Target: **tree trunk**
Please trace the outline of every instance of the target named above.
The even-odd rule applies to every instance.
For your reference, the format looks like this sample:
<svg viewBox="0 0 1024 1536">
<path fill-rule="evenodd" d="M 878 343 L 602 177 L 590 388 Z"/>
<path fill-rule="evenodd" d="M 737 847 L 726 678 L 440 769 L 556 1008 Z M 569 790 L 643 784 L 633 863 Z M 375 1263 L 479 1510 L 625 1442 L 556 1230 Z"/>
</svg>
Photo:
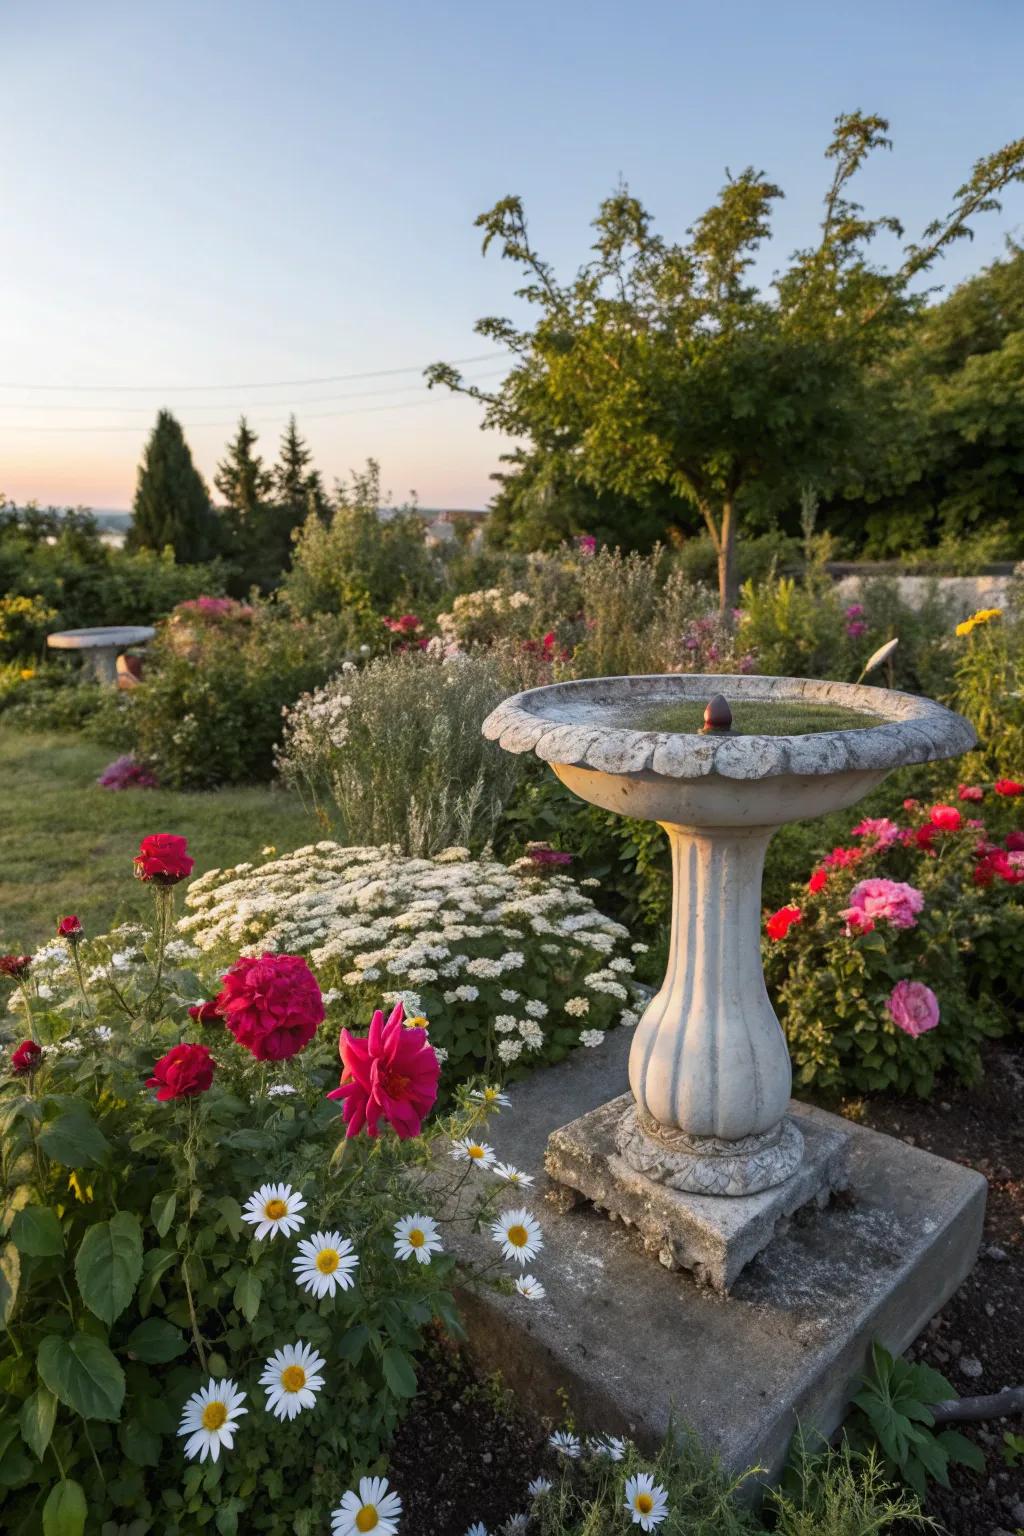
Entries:
<svg viewBox="0 0 1024 1536">
<path fill-rule="evenodd" d="M 720 618 L 727 627 L 733 627 L 733 612 L 738 602 L 738 575 L 736 559 L 736 512 L 732 500 L 723 502 L 718 545 L 718 565 Z"/>
</svg>

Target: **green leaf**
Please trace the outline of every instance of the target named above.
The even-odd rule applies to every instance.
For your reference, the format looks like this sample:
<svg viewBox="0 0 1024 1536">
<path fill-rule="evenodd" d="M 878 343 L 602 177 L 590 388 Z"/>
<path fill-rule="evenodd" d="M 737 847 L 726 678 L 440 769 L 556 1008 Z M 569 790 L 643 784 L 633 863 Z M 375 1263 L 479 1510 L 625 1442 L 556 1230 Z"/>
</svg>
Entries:
<svg viewBox="0 0 1024 1536">
<path fill-rule="evenodd" d="M 118 1437 L 121 1448 L 126 1458 L 136 1466 L 145 1467 L 153 1467 L 159 1464 L 161 1444 L 160 1436 L 134 1420 L 128 1420 L 119 1426 Z"/>
<path fill-rule="evenodd" d="M 75 1273 L 82 1299 L 92 1312 L 109 1326 L 127 1306 L 133 1296 L 142 1271 L 142 1233 L 138 1218 L 132 1213 L 120 1211 L 107 1222 L 97 1223 L 88 1230 L 79 1248 L 75 1263 Z"/>
<path fill-rule="evenodd" d="M 140 1311 L 144 1317 L 151 1306 L 155 1289 L 163 1275 L 178 1262 L 178 1255 L 174 1250 L 148 1249 L 144 1256 L 143 1266 L 144 1272 L 138 1291 L 137 1303 Z"/>
<path fill-rule="evenodd" d="M 53 1160 L 71 1168 L 91 1167 L 104 1163 L 110 1154 L 110 1144 L 84 1108 L 77 1108 L 61 1114 L 43 1126 L 38 1137 L 40 1147 Z"/>
<path fill-rule="evenodd" d="M 354 1363 L 358 1361 L 363 1352 L 369 1337 L 369 1331 L 365 1324 L 359 1323 L 350 1327 L 337 1344 L 337 1352 L 340 1358 Z"/>
<path fill-rule="evenodd" d="M 171 1191 L 154 1196 L 150 1206 L 150 1218 L 157 1231 L 158 1235 L 162 1238 L 166 1235 L 173 1222 L 177 1200 L 175 1192 Z"/>
<path fill-rule="evenodd" d="M 41 1379 L 61 1402 L 85 1418 L 117 1422 L 124 1398 L 125 1382 L 122 1368 L 106 1344 L 91 1335 L 79 1333 L 68 1338 L 52 1335 L 43 1338 L 38 1350 L 37 1365 Z"/>
<path fill-rule="evenodd" d="M 73 1480 L 63 1480 L 55 1485 L 48 1496 L 42 1512 L 43 1536 L 83 1536 L 87 1512 L 85 1496 L 81 1486 Z"/>
<path fill-rule="evenodd" d="M 34 1257 L 59 1257 L 63 1252 L 63 1237 L 59 1221 L 54 1211 L 48 1207 L 30 1205 L 19 1211 L 14 1219 L 11 1230 L 11 1238 L 21 1254 Z"/>
<path fill-rule="evenodd" d="M 17 1249 L 12 1242 L 8 1242 L 0 1253 L 0 1326 L 7 1326 L 12 1316 L 18 1293 L 20 1278 L 20 1257 Z"/>
<path fill-rule="evenodd" d="M 948 1429 L 940 1433 L 937 1439 L 951 1462 L 958 1463 L 978 1472 L 984 1472 L 986 1465 L 985 1457 L 978 1445 L 956 1430 Z"/>
<path fill-rule="evenodd" d="M 223 1217 L 230 1236 L 235 1240 L 241 1235 L 244 1226 L 240 1204 L 231 1196 L 223 1196 L 213 1201 L 213 1206 Z"/>
<path fill-rule="evenodd" d="M 253 1322 L 259 1310 L 262 1293 L 262 1283 L 253 1270 L 244 1270 L 236 1284 L 233 1298 L 234 1306 L 240 1311 L 249 1323 Z"/>
<path fill-rule="evenodd" d="M 389 1346 L 383 1353 L 382 1361 L 383 1373 L 388 1386 L 396 1396 L 411 1398 L 416 1394 L 417 1380 L 413 1363 L 405 1352 L 393 1346 Z"/>
<path fill-rule="evenodd" d="M 153 1317 L 141 1322 L 129 1336 L 126 1347 L 130 1353 L 142 1362 L 153 1364 L 166 1363 L 184 1353 L 188 1346 L 180 1330 L 162 1318 Z"/>
<path fill-rule="evenodd" d="M 22 1437 L 39 1461 L 43 1461 L 54 1427 L 57 1410 L 57 1399 L 45 1386 L 41 1385 L 23 1402 L 19 1415 L 19 1421 Z"/>
</svg>

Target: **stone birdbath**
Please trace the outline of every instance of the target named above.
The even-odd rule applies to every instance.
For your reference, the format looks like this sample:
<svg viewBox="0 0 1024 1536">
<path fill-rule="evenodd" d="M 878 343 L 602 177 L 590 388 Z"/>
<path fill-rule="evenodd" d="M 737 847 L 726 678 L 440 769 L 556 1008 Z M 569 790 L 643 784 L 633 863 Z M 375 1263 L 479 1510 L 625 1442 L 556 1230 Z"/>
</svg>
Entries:
<svg viewBox="0 0 1024 1536">
<path fill-rule="evenodd" d="M 129 646 L 144 644 L 154 638 L 155 628 L 148 626 L 110 626 L 58 632 L 47 636 L 47 647 L 57 650 L 77 651 L 81 656 L 85 671 L 92 674 L 98 683 L 113 686 L 116 682 L 116 657 Z"/>
<path fill-rule="evenodd" d="M 506 700 L 485 721 L 482 732 L 511 753 L 534 751 L 576 795 L 611 812 L 659 822 L 671 842 L 674 890 L 666 978 L 637 1025 L 629 1056 L 629 1095 L 576 1123 L 549 1139 L 548 1170 L 609 1210 L 641 1225 L 658 1205 L 669 1228 L 683 1203 L 693 1220 L 706 1221 L 711 1197 L 749 1197 L 790 1185 L 789 1210 L 821 1195 L 822 1182 L 838 1182 L 826 1147 L 805 1158 L 804 1137 L 790 1106 L 791 1066 L 786 1041 L 767 995 L 760 958 L 762 870 L 768 843 L 779 825 L 855 805 L 896 767 L 958 755 L 976 745 L 972 727 L 960 717 L 928 699 L 872 687 L 783 677 L 707 675 L 658 675 L 582 680 L 533 689 Z"/>
</svg>

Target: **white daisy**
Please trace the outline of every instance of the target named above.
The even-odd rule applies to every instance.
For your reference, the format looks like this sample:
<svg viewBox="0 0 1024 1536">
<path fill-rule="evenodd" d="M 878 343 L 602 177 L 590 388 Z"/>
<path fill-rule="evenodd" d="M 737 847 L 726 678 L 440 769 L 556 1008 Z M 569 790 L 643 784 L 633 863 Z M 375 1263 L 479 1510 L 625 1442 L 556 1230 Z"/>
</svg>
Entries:
<svg viewBox="0 0 1024 1536">
<path fill-rule="evenodd" d="M 350 1241 L 337 1231 L 316 1233 L 298 1244 L 299 1256 L 292 1261 L 297 1283 L 320 1299 L 326 1296 L 333 1297 L 337 1288 L 348 1289 L 354 1285 L 353 1273 L 359 1261 Z"/>
<path fill-rule="evenodd" d="M 578 1459 L 581 1453 L 581 1443 L 579 1437 L 567 1431 L 555 1431 L 549 1438 L 549 1444 L 554 1450 L 570 1459 Z"/>
<path fill-rule="evenodd" d="M 482 1522 L 474 1522 L 466 1532 L 466 1536 L 490 1536 L 487 1530 Z"/>
<path fill-rule="evenodd" d="M 495 1156 L 493 1148 L 488 1143 L 478 1142 L 468 1136 L 455 1141 L 451 1155 L 458 1160 L 466 1160 L 482 1168 L 490 1168 L 494 1162 Z"/>
<path fill-rule="evenodd" d="M 532 1499 L 536 1499 L 550 1491 L 553 1485 L 551 1480 L 542 1476 L 538 1476 L 529 1483 L 527 1491 L 529 1495 Z"/>
<path fill-rule="evenodd" d="M 242 1404 L 247 1394 L 238 1389 L 233 1380 L 218 1380 L 211 1378 L 206 1387 L 193 1394 L 184 1405 L 178 1436 L 189 1435 L 184 1448 L 185 1457 L 191 1460 L 197 1457 L 202 1463 L 209 1456 L 213 1462 L 218 1461 L 221 1445 L 231 1450 L 238 1417 L 248 1411 Z"/>
<path fill-rule="evenodd" d="M 396 1259 L 406 1260 L 415 1257 L 420 1264 L 430 1264 L 432 1253 L 442 1251 L 442 1245 L 436 1222 L 429 1216 L 413 1214 L 400 1219 L 394 1226 L 394 1250 Z"/>
<path fill-rule="evenodd" d="M 587 1448 L 592 1454 L 608 1458 L 614 1462 L 619 1462 L 625 1457 L 626 1443 L 624 1439 L 609 1435 L 605 1435 L 592 1438 L 588 1442 Z"/>
<path fill-rule="evenodd" d="M 625 1509 L 631 1513 L 633 1523 L 639 1525 L 644 1532 L 651 1531 L 666 1518 L 668 1511 L 666 1490 L 655 1483 L 651 1474 L 647 1472 L 641 1472 L 627 1479 L 625 1487 Z"/>
<path fill-rule="evenodd" d="M 521 1171 L 511 1164 L 503 1163 L 495 1163 L 492 1170 L 500 1179 L 509 1184 L 522 1187 L 527 1187 L 533 1185 L 534 1177 Z"/>
<path fill-rule="evenodd" d="M 312 1408 L 315 1404 L 316 1394 L 324 1385 L 321 1372 L 327 1361 L 301 1340 L 297 1343 L 276 1351 L 267 1361 L 259 1383 L 267 1389 L 266 1408 L 280 1419 L 292 1419 L 304 1408 Z"/>
<path fill-rule="evenodd" d="M 492 1086 L 486 1086 L 481 1089 L 475 1089 L 471 1091 L 470 1097 L 489 1108 L 496 1107 L 509 1107 L 511 1102 L 507 1094 Z"/>
<path fill-rule="evenodd" d="M 515 1288 L 518 1294 L 528 1299 L 535 1300 L 543 1299 L 546 1294 L 543 1284 L 531 1275 L 524 1275 L 516 1279 Z"/>
<path fill-rule="evenodd" d="M 250 1197 L 242 1211 L 243 1220 L 255 1226 L 255 1238 L 260 1241 L 267 1236 L 274 1237 L 280 1231 L 286 1238 L 303 1225 L 305 1218 L 300 1214 L 305 1208 L 307 1202 L 288 1184 L 264 1184 Z"/>
<path fill-rule="evenodd" d="M 532 1260 L 543 1245 L 543 1239 L 539 1223 L 524 1207 L 502 1212 L 491 1228 L 493 1239 L 501 1246 L 504 1257 L 520 1264 Z"/>
<path fill-rule="evenodd" d="M 364 1477 L 359 1481 L 358 1492 L 350 1490 L 344 1494 L 340 1505 L 331 1515 L 333 1536 L 364 1536 L 372 1531 L 375 1536 L 396 1536 L 402 1503 L 398 1493 L 389 1490 L 388 1479 L 377 1477 Z"/>
<path fill-rule="evenodd" d="M 523 1513 L 518 1513 L 509 1517 L 502 1528 L 503 1536 L 527 1536 L 528 1526 L 528 1516 Z"/>
</svg>

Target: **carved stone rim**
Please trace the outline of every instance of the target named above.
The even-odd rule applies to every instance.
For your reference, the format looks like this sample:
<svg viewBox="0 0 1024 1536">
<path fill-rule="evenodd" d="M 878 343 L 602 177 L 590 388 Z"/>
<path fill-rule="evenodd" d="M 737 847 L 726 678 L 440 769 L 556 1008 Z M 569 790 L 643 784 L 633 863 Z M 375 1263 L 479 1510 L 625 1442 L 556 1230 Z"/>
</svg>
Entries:
<svg viewBox="0 0 1024 1536">
<path fill-rule="evenodd" d="M 483 734 L 511 753 L 533 752 L 544 761 L 608 772 L 610 749 L 629 775 L 650 773 L 662 778 L 695 779 L 713 775 L 736 780 L 751 780 L 788 775 L 828 775 L 849 771 L 887 771 L 900 766 L 960 755 L 976 745 L 975 731 L 966 720 L 936 702 L 918 696 L 863 685 L 785 677 L 717 674 L 657 674 L 580 680 L 532 689 L 506 699 L 484 720 Z M 879 724 L 852 730 L 823 731 L 804 735 L 708 735 L 633 730 L 601 722 L 610 709 L 640 703 L 647 705 L 688 700 L 705 702 L 716 691 L 740 701 L 790 700 L 844 707 L 879 717 Z"/>
<path fill-rule="evenodd" d="M 621 1118 L 616 1134 L 616 1146 L 623 1159 L 636 1171 L 667 1188 L 706 1196 L 735 1197 L 757 1194 L 782 1184 L 795 1173 L 803 1157 L 804 1141 L 799 1128 L 789 1114 L 767 1133 L 749 1136 L 730 1142 L 722 1138 L 693 1136 L 656 1126 L 632 1104 Z"/>
</svg>

